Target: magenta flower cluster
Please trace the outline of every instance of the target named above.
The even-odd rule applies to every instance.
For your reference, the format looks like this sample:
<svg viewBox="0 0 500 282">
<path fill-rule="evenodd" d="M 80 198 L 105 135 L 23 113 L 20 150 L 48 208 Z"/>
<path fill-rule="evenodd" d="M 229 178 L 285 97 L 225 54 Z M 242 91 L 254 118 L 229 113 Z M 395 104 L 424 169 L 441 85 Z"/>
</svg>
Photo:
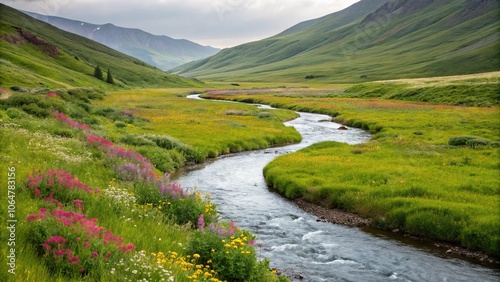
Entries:
<svg viewBox="0 0 500 282">
<path fill-rule="evenodd" d="M 56 112 L 54 116 L 57 119 L 65 123 L 71 127 L 74 128 L 79 128 L 85 131 L 87 131 L 91 130 L 91 127 L 84 123 L 81 123 L 73 120 L 64 114 L 65 113 Z"/>
<path fill-rule="evenodd" d="M 58 97 L 60 94 L 60 92 L 48 92 L 46 95 L 47 98 L 56 97 Z"/>
<path fill-rule="evenodd" d="M 87 194 L 96 194 L 101 191 L 97 188 L 93 189 L 68 172 L 60 169 L 49 169 L 44 172 L 37 170 L 33 170 L 32 174 L 27 176 L 27 188 L 33 191 L 33 195 L 37 198 L 42 198 L 47 202 L 51 203 L 55 206 L 61 208 L 64 204 L 54 197 L 54 195 L 68 194 L 65 192 L 72 190 L 81 192 Z M 76 199 L 71 199 L 73 205 L 78 210 L 83 210 L 83 201 Z M 70 199 L 66 199 L 68 202 Z"/>
<path fill-rule="evenodd" d="M 92 194 L 98 193 L 101 191 L 97 188 L 93 189 L 86 184 L 81 182 L 76 176 L 74 176 L 69 172 L 59 169 L 47 169 L 44 173 L 40 170 L 33 170 L 32 174 L 27 176 L 28 183 L 27 186 L 34 189 L 35 196 L 40 196 L 40 186 L 47 187 L 57 187 L 59 186 L 68 190 L 77 190 L 85 193 Z"/>
<path fill-rule="evenodd" d="M 55 260 L 60 260 L 64 261 L 66 256 L 66 260 L 69 265 L 79 266 L 80 262 L 80 256 L 74 255 L 71 249 L 66 247 L 67 240 L 60 236 L 51 236 L 48 240 L 44 242 L 42 246 L 45 251 L 46 255 L 48 256 L 52 255 Z M 84 272 L 84 268 L 80 268 L 80 272 Z"/>
<path fill-rule="evenodd" d="M 111 231 L 97 225 L 98 218 L 87 219 L 87 215 L 60 209 L 54 210 L 48 214 L 46 208 L 41 208 L 39 214 L 30 214 L 27 218 L 27 223 L 39 223 L 43 221 L 52 223 L 67 229 L 63 231 L 59 228 L 52 227 L 47 230 L 49 233 L 53 230 L 59 230 L 61 233 L 81 235 L 74 240 L 69 241 L 64 237 L 59 234 L 53 234 L 42 244 L 45 258 L 54 261 L 51 263 L 57 263 L 62 264 L 62 268 L 67 269 L 77 265 L 82 274 L 85 270 L 80 262 L 99 259 L 108 259 L 114 251 L 118 250 L 123 253 L 132 253 L 136 247 L 132 244 L 125 244 L 123 238 L 112 233 Z M 91 250 L 92 246 L 107 246 L 106 250 L 100 254 L 95 250 Z M 98 247 L 101 252 L 103 247 Z M 89 265 L 87 262 L 83 264 Z"/>
<path fill-rule="evenodd" d="M 102 149 L 106 149 L 115 145 L 111 142 L 106 139 L 99 136 L 93 135 L 87 135 L 86 137 L 87 141 L 89 144 L 97 146 Z"/>
<path fill-rule="evenodd" d="M 105 244 L 112 244 L 125 252 L 132 252 L 134 249 L 134 244 L 129 244 L 125 245 L 122 238 L 112 233 L 111 231 L 97 225 L 98 220 L 97 218 L 87 219 L 87 215 L 63 210 L 54 210 L 51 214 L 58 222 L 64 226 L 72 226 L 75 232 L 83 232 L 84 236 L 89 239 L 96 238 L 101 240 Z"/>
<path fill-rule="evenodd" d="M 154 172 L 154 167 L 148 159 L 133 150 L 121 147 L 106 139 L 99 136 L 91 135 L 87 135 L 87 142 L 92 145 L 96 146 L 107 153 L 107 157 L 111 159 L 119 159 L 129 161 L 129 163 L 118 165 L 115 166 L 115 170 L 120 178 L 120 179 L 134 181 L 145 181 L 149 183 L 156 181 L 158 177 Z"/>
<path fill-rule="evenodd" d="M 157 187 L 163 195 L 171 195 L 174 199 L 183 198 L 186 196 L 184 191 L 179 184 L 169 182 L 169 174 L 165 173 L 161 179 L 154 171 L 154 167 L 148 159 L 137 152 L 133 150 L 124 148 L 113 143 L 105 138 L 96 135 L 88 134 L 86 137 L 88 143 L 99 148 L 107 153 L 107 157 L 111 159 L 119 159 L 128 161 L 128 163 L 118 164 L 114 167 L 118 177 L 123 180 L 138 182 L 143 182 Z M 67 122 L 70 125 L 76 123 L 61 113 L 56 113 L 56 118 Z M 85 126 L 89 128 L 88 126 L 83 124 Z"/>
</svg>

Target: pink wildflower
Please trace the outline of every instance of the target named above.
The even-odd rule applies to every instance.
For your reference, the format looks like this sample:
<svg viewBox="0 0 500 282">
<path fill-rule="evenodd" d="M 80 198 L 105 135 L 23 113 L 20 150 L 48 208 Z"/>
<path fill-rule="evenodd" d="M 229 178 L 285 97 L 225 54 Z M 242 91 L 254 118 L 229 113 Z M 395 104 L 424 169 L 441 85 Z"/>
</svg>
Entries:
<svg viewBox="0 0 500 282">
<path fill-rule="evenodd" d="M 39 213 L 37 214 L 32 214 L 28 215 L 27 220 L 27 222 L 32 222 L 44 219 L 46 217 L 46 213 L 47 209 L 45 208 L 41 208 Z"/>
<path fill-rule="evenodd" d="M 44 249 L 49 250 L 53 247 L 55 247 L 64 248 L 66 241 L 66 239 L 60 236 L 52 236 L 47 240 L 45 241 L 43 245 L 42 245 Z"/>
<path fill-rule="evenodd" d="M 87 142 L 88 142 L 92 145 L 98 145 L 102 148 L 104 149 L 115 146 L 113 145 L 115 144 L 111 142 L 104 138 L 98 136 L 92 135 L 87 135 Z"/>
<path fill-rule="evenodd" d="M 202 231 L 203 233 L 205 226 L 204 218 L 203 214 L 200 214 L 199 218 L 198 219 L 198 226 L 201 232 Z"/>
<path fill-rule="evenodd" d="M 108 259 L 111 255 L 111 252 L 108 251 L 106 255 L 105 254 L 104 259 Z"/>
<path fill-rule="evenodd" d="M 83 209 L 83 202 L 84 201 L 77 199 L 73 201 L 74 207 L 78 210 L 83 211 L 84 207 Z"/>
<path fill-rule="evenodd" d="M 57 97 L 61 94 L 58 92 L 48 92 L 46 95 L 47 98 L 53 97 Z"/>
<path fill-rule="evenodd" d="M 70 126 L 70 127 L 84 129 L 82 130 L 87 131 L 91 130 L 91 127 L 83 123 L 78 122 L 73 120 L 65 115 L 65 114 L 58 112 L 56 112 L 54 116 L 57 119 L 65 123 Z"/>
<path fill-rule="evenodd" d="M 135 247 L 133 244 L 130 244 L 126 245 L 120 246 L 120 249 L 125 253 L 130 252 L 134 252 L 132 251 L 136 248 Z"/>
</svg>

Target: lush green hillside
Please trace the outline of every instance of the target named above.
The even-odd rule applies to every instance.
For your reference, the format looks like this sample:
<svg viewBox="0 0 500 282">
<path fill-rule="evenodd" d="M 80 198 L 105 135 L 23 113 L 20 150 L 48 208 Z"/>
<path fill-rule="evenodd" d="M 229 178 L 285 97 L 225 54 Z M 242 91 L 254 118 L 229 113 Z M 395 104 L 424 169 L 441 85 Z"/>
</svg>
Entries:
<svg viewBox="0 0 500 282">
<path fill-rule="evenodd" d="M 139 60 L 116 51 L 90 40 L 58 29 L 50 25 L 35 19 L 0 3 L 0 51 L 1 57 L 0 62 L 2 69 L 0 76 L 0 87 L 10 87 L 15 86 L 25 88 L 45 87 L 52 88 L 67 87 L 92 86 L 105 89 L 118 86 L 123 87 L 180 87 L 201 85 L 200 82 L 168 74 Z M 115 82 L 114 86 L 94 78 L 94 69 L 98 65 L 105 72 L 110 69 Z"/>
<path fill-rule="evenodd" d="M 224 50 L 209 58 L 182 66 L 173 70 L 177 74 L 205 79 L 218 80 L 264 81 L 269 80 L 304 81 L 308 78 L 325 82 L 358 82 L 371 80 L 465 74 L 499 70 L 500 65 L 499 20 L 498 22 L 499 5 L 495 0 L 455 1 L 432 0 L 422 1 L 374 1 L 364 0 L 344 10 L 313 21 L 305 22 L 273 37 Z"/>
</svg>

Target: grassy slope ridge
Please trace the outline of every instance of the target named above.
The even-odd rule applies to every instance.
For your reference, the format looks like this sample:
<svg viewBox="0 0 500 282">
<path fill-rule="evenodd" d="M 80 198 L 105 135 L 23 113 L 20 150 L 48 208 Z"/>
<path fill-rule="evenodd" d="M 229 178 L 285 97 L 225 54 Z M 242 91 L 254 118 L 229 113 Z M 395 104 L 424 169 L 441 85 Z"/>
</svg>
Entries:
<svg viewBox="0 0 500 282">
<path fill-rule="evenodd" d="M 457 243 L 469 248 L 483 251 L 497 257 L 500 250 L 500 218 L 498 212 L 500 187 L 498 154 L 500 125 L 497 107 L 469 107 L 442 105 L 375 98 L 347 98 L 322 92 L 316 96 L 314 90 L 300 89 L 289 93 L 251 94 L 218 94 L 211 97 L 267 104 L 277 107 L 328 114 L 335 117 L 335 121 L 374 132 L 373 140 L 365 144 L 353 146 L 331 142 L 314 145 L 295 153 L 279 157 L 266 166 L 264 173 L 268 183 L 289 198 L 301 198 L 328 207 L 347 210 L 372 219 L 375 226 L 387 229 L 398 229 L 415 235 Z M 446 85 L 454 84 L 456 89 L 461 91 L 460 80 L 465 90 L 471 85 L 480 87 L 487 81 L 500 79 L 497 72 L 493 79 L 489 73 L 484 79 L 467 77 L 457 78 L 436 78 L 425 81 L 417 80 L 406 80 L 404 85 L 397 88 L 402 92 L 414 85 L 429 83 L 428 88 L 434 90 L 424 93 L 436 101 L 446 97 L 453 104 L 461 104 L 462 96 L 450 96 Z M 380 83 L 374 84 L 357 85 L 348 90 L 352 96 L 360 88 L 365 94 L 370 87 L 376 92 Z M 481 101 L 486 105 L 498 105 L 496 93 Z"/>
<path fill-rule="evenodd" d="M 370 1 L 363 1 L 345 10 L 326 17 L 314 24 L 259 41 L 224 50 L 214 56 L 176 68 L 173 72 L 187 76 L 217 80 L 244 80 L 262 81 L 271 80 L 304 81 L 304 77 L 309 75 L 320 81 L 334 81 L 359 82 L 365 80 L 359 77 L 365 76 L 370 80 L 464 74 L 498 70 L 500 44 L 499 39 L 498 3 L 494 1 L 426 1 L 429 5 L 419 6 L 420 1 L 398 1 L 404 4 L 402 8 L 393 11 L 386 6 L 374 5 L 372 11 L 359 10 L 359 5 L 374 4 Z"/>
<path fill-rule="evenodd" d="M 50 25 L 30 17 L 5 5 L 0 4 L 0 11 L 2 15 L 0 22 L 0 45 L 2 73 L 0 79 L 0 87 L 9 87 L 13 86 L 32 87 L 46 86 L 50 88 L 88 86 L 92 86 L 109 89 L 110 85 L 93 78 L 94 66 L 100 66 L 105 74 L 109 67 L 117 85 L 124 87 L 175 87 L 198 86 L 202 83 L 192 80 L 183 78 L 163 72 L 135 58 L 125 55 L 93 41 L 58 29 Z M 47 43 L 45 46 L 37 45 L 30 43 L 20 34 L 20 30 L 26 31 L 37 36 L 41 40 Z M 54 48 L 60 53 L 49 54 L 46 48 Z"/>
</svg>

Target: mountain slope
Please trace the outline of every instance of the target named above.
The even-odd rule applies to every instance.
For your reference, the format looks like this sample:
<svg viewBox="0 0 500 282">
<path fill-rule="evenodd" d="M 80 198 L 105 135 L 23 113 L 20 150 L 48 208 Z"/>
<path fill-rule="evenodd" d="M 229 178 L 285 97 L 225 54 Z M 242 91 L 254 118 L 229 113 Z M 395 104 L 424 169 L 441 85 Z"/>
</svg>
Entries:
<svg viewBox="0 0 500 282">
<path fill-rule="evenodd" d="M 342 11 L 300 24 L 273 37 L 224 50 L 209 58 L 181 66 L 172 70 L 175 73 L 191 77 L 220 80 L 277 80 L 304 81 L 305 77 L 328 81 L 360 82 L 367 79 L 372 80 L 462 74 L 492 71 L 500 69 L 500 37 L 498 16 L 499 6 L 495 0 L 459 0 L 455 1 L 435 0 L 412 1 L 406 0 L 363 0 Z"/>
<path fill-rule="evenodd" d="M 110 68 L 115 81 L 115 85 L 125 87 L 184 87 L 196 85 L 200 85 L 200 82 L 175 76 L 164 72 L 139 60 L 116 51 L 110 48 L 80 36 L 69 33 L 35 19 L 5 5 L 0 4 L 0 62 L 2 70 L 0 74 L 0 87 L 18 86 L 23 87 L 48 87 L 52 88 L 65 87 L 90 86 L 102 88 L 116 87 L 97 79 L 93 76 L 95 67 L 99 66 L 105 71 Z"/>
<path fill-rule="evenodd" d="M 123 53 L 137 58 L 147 63 L 157 67 L 163 70 L 168 70 L 177 66 L 196 60 L 202 59 L 217 53 L 219 49 L 208 46 L 203 46 L 187 40 L 181 39 L 174 39 L 167 36 L 159 36 L 148 33 L 138 29 L 125 28 L 116 26 L 112 24 L 99 25 L 57 17 L 51 16 L 47 16 L 30 12 L 23 12 L 35 18 L 48 23 L 61 29 L 91 39 Z"/>
</svg>

